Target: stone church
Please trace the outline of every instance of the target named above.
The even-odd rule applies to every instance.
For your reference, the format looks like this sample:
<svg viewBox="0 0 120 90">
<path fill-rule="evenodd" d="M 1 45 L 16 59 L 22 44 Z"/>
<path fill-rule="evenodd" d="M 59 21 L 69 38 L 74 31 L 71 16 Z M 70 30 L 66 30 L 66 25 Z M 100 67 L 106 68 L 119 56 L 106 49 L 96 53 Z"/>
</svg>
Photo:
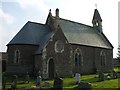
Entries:
<svg viewBox="0 0 120 90">
<path fill-rule="evenodd" d="M 56 9 L 55 14 L 55 16 L 52 15 L 51 10 L 50 10 L 45 24 L 44 24 L 28 21 L 14 37 L 7 45 L 7 49 L 8 57 L 6 71 L 7 73 L 16 74 L 24 74 L 27 72 L 31 74 L 36 74 L 39 70 L 43 78 L 47 79 L 48 78 L 52 78 L 55 76 L 56 72 L 58 76 L 63 77 L 69 77 L 73 76 L 77 72 L 81 74 L 86 74 L 95 73 L 99 71 L 107 72 L 113 69 L 113 47 L 112 45 L 106 37 L 103 32 L 102 25 L 102 20 L 98 10 L 96 8 L 94 11 L 92 22 L 93 26 L 86 25 L 84 24 L 69 20 L 61 18 L 60 19 L 59 13 L 59 9 Z"/>
</svg>

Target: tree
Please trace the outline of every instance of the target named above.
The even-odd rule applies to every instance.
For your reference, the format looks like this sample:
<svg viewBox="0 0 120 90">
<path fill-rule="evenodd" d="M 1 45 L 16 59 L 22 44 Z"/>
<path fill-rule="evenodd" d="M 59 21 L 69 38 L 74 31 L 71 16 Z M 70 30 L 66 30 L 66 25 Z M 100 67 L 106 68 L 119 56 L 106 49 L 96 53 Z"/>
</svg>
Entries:
<svg viewBox="0 0 120 90">
<path fill-rule="evenodd" d="M 118 47 L 118 51 L 117 56 L 118 54 L 117 58 L 120 62 L 120 44 Z"/>
<path fill-rule="evenodd" d="M 118 66 L 120 66 L 120 44 L 118 47 L 118 51 L 117 56 L 118 54 L 117 58 L 118 62 Z"/>
</svg>

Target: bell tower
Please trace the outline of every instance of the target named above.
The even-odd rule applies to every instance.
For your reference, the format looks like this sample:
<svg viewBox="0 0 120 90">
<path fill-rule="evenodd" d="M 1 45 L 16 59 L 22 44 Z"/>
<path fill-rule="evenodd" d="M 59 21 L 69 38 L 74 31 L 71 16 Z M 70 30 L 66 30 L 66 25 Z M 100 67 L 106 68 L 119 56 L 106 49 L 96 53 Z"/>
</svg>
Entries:
<svg viewBox="0 0 120 90">
<path fill-rule="evenodd" d="M 102 31 L 102 20 L 98 10 L 96 9 L 95 8 L 93 17 L 92 21 L 93 27 L 97 28 L 101 33 Z"/>
</svg>

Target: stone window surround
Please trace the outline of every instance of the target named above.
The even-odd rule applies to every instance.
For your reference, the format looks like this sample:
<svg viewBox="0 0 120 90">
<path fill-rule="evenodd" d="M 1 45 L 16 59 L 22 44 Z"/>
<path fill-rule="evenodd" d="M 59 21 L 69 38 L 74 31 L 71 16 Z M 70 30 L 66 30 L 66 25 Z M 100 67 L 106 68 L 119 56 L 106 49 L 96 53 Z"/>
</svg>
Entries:
<svg viewBox="0 0 120 90">
<path fill-rule="evenodd" d="M 101 66 L 105 66 L 106 64 L 106 55 L 104 51 L 102 50 L 100 53 L 100 64 Z"/>
<path fill-rule="evenodd" d="M 18 49 L 17 48 L 14 52 L 14 64 L 19 64 L 20 60 L 20 50 Z"/>
<path fill-rule="evenodd" d="M 74 61 L 75 61 L 76 55 L 76 53 L 79 57 L 80 55 L 80 59 L 81 61 L 79 63 L 79 65 L 83 66 L 83 57 L 82 52 L 78 47 L 76 50 L 75 48 L 74 57 Z M 75 63 L 76 63 L 77 62 L 75 62 Z M 75 65 L 75 64 L 74 63 L 74 65 Z"/>
<path fill-rule="evenodd" d="M 61 40 L 57 40 L 55 43 L 55 52 L 58 53 L 62 53 L 64 51 L 64 44 Z M 57 44 L 59 44 L 59 46 L 60 46 L 59 48 Z M 60 45 L 63 45 L 62 48 Z"/>
</svg>

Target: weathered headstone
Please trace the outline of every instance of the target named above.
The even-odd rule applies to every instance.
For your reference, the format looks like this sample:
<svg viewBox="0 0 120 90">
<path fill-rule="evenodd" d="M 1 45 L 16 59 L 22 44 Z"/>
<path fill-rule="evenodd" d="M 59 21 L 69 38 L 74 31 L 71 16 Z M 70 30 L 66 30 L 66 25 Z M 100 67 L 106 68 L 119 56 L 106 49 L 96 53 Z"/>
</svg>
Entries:
<svg viewBox="0 0 120 90">
<path fill-rule="evenodd" d="M 80 83 L 80 74 L 78 73 L 77 72 L 75 76 L 76 80 L 76 83 Z"/>
<path fill-rule="evenodd" d="M 11 86 L 11 90 L 16 90 L 17 86 L 17 77 L 18 79 L 17 75 L 13 75 L 12 80 Z"/>
<path fill-rule="evenodd" d="M 42 78 L 41 76 L 37 76 L 36 86 L 39 87 L 41 86 Z"/>
<path fill-rule="evenodd" d="M 49 82 L 44 82 L 46 88 L 47 86 L 47 88 L 50 87 Z"/>
<path fill-rule="evenodd" d="M 111 79 L 111 75 L 109 73 L 107 76 L 108 81 L 109 80 Z"/>
<path fill-rule="evenodd" d="M 54 79 L 54 83 L 53 88 L 56 89 L 62 90 L 63 86 L 63 79 L 56 76 Z"/>
<path fill-rule="evenodd" d="M 26 76 L 26 82 L 29 83 L 29 82 L 30 77 L 27 71 Z"/>
<path fill-rule="evenodd" d="M 100 71 L 99 75 L 99 79 L 100 81 L 104 81 L 105 77 L 103 72 L 102 74 Z"/>
<path fill-rule="evenodd" d="M 11 90 L 16 90 L 16 83 L 13 79 L 11 85 Z"/>
<path fill-rule="evenodd" d="M 113 72 L 113 77 L 114 79 L 118 78 L 118 73 L 114 71 Z"/>
</svg>

